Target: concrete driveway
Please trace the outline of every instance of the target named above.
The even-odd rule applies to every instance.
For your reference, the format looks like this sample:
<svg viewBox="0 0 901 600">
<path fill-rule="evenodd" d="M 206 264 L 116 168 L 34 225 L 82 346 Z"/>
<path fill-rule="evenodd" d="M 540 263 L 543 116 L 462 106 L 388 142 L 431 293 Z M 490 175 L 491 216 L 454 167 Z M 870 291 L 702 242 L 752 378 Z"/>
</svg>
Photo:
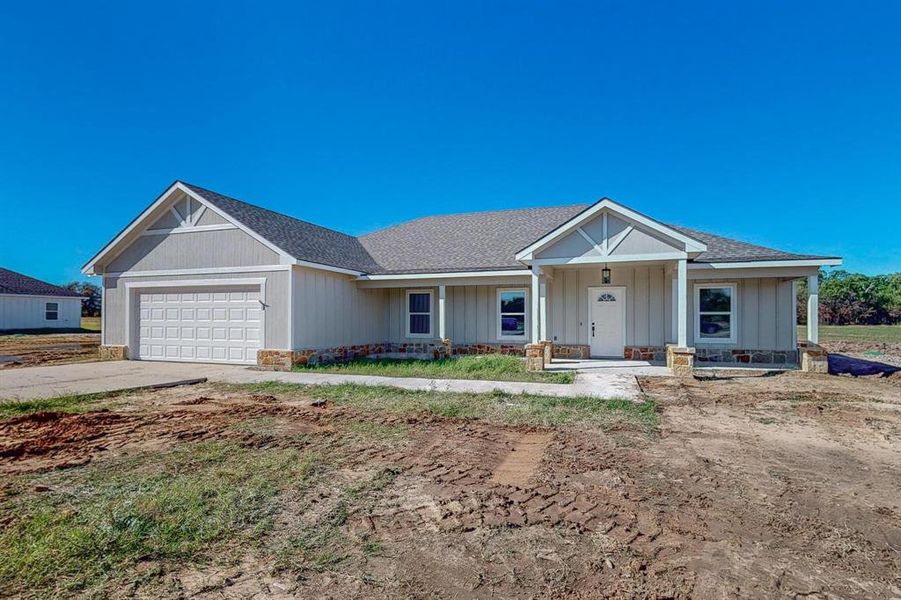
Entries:
<svg viewBox="0 0 901 600">
<path fill-rule="evenodd" d="M 304 372 L 285 372 L 261 371 L 243 366 L 166 362 L 134 361 L 111 361 L 0 370 L 0 399 L 27 400 L 73 394 L 84 394 L 156 385 L 170 385 L 183 381 L 201 378 L 228 383 L 250 383 L 273 381 L 312 385 L 352 383 L 366 385 L 381 385 L 413 390 L 485 393 L 498 390 L 514 394 L 524 393 L 565 397 L 588 396 L 600 398 L 624 398 L 638 400 L 643 396 L 633 373 L 622 372 L 578 374 L 574 384 L 561 384 L 385 377 Z"/>
</svg>

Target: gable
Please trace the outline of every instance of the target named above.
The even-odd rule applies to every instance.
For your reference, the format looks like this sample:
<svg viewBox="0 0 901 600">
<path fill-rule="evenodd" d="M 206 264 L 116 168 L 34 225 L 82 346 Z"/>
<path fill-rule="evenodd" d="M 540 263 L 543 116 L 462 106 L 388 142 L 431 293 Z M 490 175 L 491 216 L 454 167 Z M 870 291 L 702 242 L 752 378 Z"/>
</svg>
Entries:
<svg viewBox="0 0 901 600">
<path fill-rule="evenodd" d="M 602 258 L 636 257 L 684 252 L 684 245 L 677 241 L 634 221 L 624 218 L 610 210 L 605 210 L 577 225 L 572 232 L 564 235 L 536 253 L 534 259 Z"/>
</svg>

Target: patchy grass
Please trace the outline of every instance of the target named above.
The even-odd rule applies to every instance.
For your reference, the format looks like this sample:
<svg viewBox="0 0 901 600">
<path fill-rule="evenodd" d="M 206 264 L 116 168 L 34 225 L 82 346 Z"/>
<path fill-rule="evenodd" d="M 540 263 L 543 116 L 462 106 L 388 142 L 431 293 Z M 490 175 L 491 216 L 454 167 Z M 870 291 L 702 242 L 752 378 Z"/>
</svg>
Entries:
<svg viewBox="0 0 901 600">
<path fill-rule="evenodd" d="M 658 405 L 649 398 L 640 403 L 625 399 L 600 399 L 588 397 L 567 398 L 521 394 L 515 395 L 499 392 L 480 394 L 404 390 L 396 388 L 358 385 L 354 384 L 308 386 L 273 381 L 253 384 L 215 384 L 230 391 L 242 391 L 300 398 L 305 397 L 328 401 L 340 406 L 346 406 L 370 411 L 406 415 L 428 414 L 447 418 L 479 420 L 498 424 L 543 426 L 582 425 L 595 426 L 607 431 L 622 429 L 638 429 L 652 434 L 656 429 L 658 420 Z"/>
<path fill-rule="evenodd" d="M 93 332 L 97 332 L 101 331 L 101 317 L 81 317 L 81 328 L 86 331 Z"/>
<path fill-rule="evenodd" d="M 66 595 L 126 577 L 128 571 L 141 563 L 152 562 L 223 559 L 230 549 L 240 550 L 244 544 L 255 542 L 270 530 L 279 505 L 275 498 L 283 489 L 303 487 L 317 467 L 317 455 L 292 448 L 253 448 L 225 442 L 205 442 L 181 445 L 163 453 L 109 461 L 101 465 L 17 480 L 0 504 L 5 523 L 0 535 L 0 595 L 41 592 L 50 595 Z M 27 489 L 40 482 L 53 490 L 37 495 Z"/>
<path fill-rule="evenodd" d="M 850 341 L 859 342 L 890 343 L 901 343 L 901 325 L 848 325 L 844 326 L 830 325 L 820 325 L 819 329 L 820 341 L 825 342 Z M 806 326 L 798 326 L 798 340 L 806 340 L 807 332 Z"/>
<path fill-rule="evenodd" d="M 530 372 L 526 370 L 524 359 L 515 356 L 496 354 L 487 354 L 432 360 L 402 359 L 372 359 L 362 358 L 339 364 L 307 366 L 297 366 L 294 370 L 395 377 L 414 377 L 444 379 L 465 379 L 536 382 L 569 384 L 573 382 L 575 377 L 574 373 Z"/>
<path fill-rule="evenodd" d="M 74 413 L 81 413 L 98 409 L 97 402 L 125 396 L 128 392 L 115 391 L 88 394 L 68 395 L 50 398 L 29 400 L 0 399 L 0 420 L 31 413 L 47 411 Z"/>
</svg>

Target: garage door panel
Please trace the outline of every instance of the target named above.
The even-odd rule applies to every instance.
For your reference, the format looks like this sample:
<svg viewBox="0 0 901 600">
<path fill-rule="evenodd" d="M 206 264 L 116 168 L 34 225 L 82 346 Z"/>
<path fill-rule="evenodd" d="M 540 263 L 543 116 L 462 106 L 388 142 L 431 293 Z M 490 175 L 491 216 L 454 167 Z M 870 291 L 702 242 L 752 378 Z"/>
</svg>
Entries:
<svg viewBox="0 0 901 600">
<path fill-rule="evenodd" d="M 251 289 L 230 289 L 211 291 L 193 289 L 179 290 L 175 289 L 171 292 L 138 294 L 138 358 L 165 360 L 255 363 L 257 350 L 262 347 L 262 325 L 263 313 L 260 301 L 260 291 Z"/>
</svg>

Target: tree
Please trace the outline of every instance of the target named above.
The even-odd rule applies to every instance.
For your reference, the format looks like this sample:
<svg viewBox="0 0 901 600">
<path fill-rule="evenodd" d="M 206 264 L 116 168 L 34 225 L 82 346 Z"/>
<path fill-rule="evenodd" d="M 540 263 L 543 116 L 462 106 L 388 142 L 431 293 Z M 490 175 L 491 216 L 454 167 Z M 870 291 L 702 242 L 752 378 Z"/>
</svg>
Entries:
<svg viewBox="0 0 901 600">
<path fill-rule="evenodd" d="M 825 324 L 895 324 L 901 322 L 901 273 L 871 276 L 849 272 L 842 270 L 827 272 L 820 272 L 819 300 L 820 306 L 820 321 Z M 799 323 L 806 323 L 807 280 L 800 280 L 798 287 L 798 309 Z"/>
<path fill-rule="evenodd" d="M 77 293 L 86 298 L 82 303 L 82 316 L 91 317 L 97 317 L 101 315 L 101 309 L 102 305 L 101 298 L 101 288 L 93 283 L 77 281 L 66 284 L 65 288 Z"/>
</svg>

